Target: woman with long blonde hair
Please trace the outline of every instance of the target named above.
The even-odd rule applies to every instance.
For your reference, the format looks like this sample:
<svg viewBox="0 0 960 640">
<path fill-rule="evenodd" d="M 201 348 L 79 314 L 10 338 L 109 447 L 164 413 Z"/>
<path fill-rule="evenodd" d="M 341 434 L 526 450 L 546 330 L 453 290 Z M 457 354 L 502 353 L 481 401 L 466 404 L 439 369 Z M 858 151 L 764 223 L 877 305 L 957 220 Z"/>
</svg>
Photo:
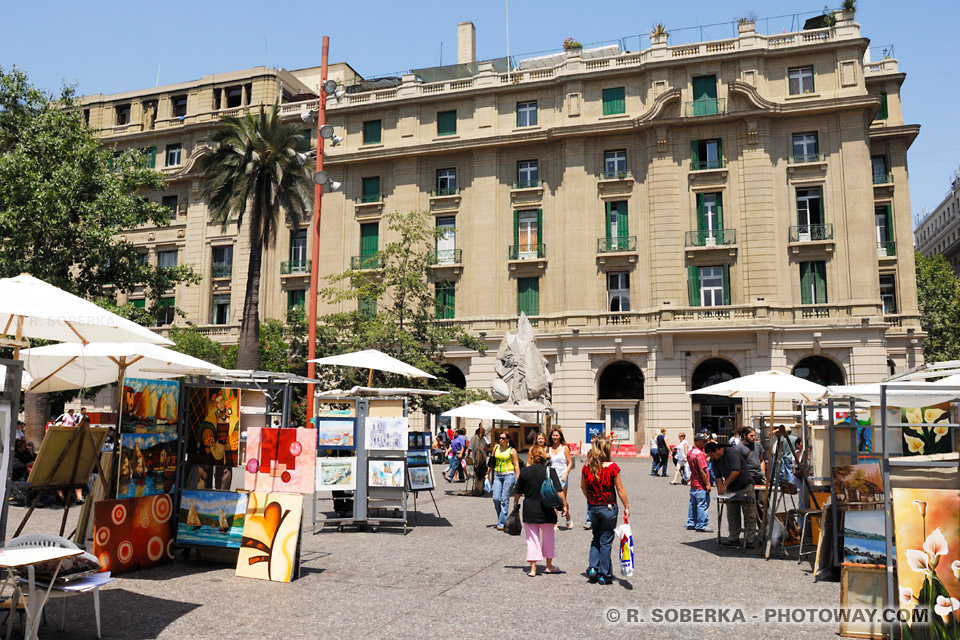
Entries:
<svg viewBox="0 0 960 640">
<path fill-rule="evenodd" d="M 581 478 L 581 490 L 587 499 L 588 509 L 593 534 L 589 553 L 588 578 L 590 583 L 611 584 L 613 580 L 611 553 L 618 513 L 617 496 L 623 504 L 624 519 L 629 518 L 629 503 L 620 476 L 620 469 L 617 464 L 611 461 L 611 448 L 609 440 L 604 437 L 594 437 Z"/>
</svg>

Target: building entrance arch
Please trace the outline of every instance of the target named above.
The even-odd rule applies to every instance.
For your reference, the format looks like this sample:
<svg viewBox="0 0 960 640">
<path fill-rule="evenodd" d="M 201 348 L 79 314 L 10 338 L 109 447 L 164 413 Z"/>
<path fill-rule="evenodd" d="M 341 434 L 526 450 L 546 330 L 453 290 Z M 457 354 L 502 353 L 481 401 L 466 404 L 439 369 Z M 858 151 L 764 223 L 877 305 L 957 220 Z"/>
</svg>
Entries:
<svg viewBox="0 0 960 640">
<path fill-rule="evenodd" d="M 742 410 L 742 399 L 724 396 L 695 394 L 690 397 L 693 403 L 694 425 L 697 431 L 703 430 L 729 437 L 741 422 Z M 693 370 L 690 389 L 694 391 L 701 388 L 733 379 L 741 376 L 737 367 L 727 360 L 716 358 L 711 358 L 701 363 Z"/>
<path fill-rule="evenodd" d="M 644 377 L 640 368 L 631 361 L 616 361 L 606 366 L 597 379 L 597 393 L 600 414 L 606 425 L 606 432 L 613 432 L 618 443 L 627 444 L 635 444 L 635 435 L 643 424 Z"/>
</svg>

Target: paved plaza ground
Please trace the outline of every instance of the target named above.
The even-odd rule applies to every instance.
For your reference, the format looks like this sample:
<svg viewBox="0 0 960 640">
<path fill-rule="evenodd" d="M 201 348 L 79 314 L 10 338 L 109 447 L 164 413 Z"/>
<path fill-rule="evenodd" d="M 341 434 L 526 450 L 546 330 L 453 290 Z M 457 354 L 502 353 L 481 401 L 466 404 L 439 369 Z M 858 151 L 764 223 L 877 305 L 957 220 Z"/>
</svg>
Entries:
<svg viewBox="0 0 960 640">
<path fill-rule="evenodd" d="M 309 495 L 305 501 L 302 576 L 289 585 L 234 577 L 234 566 L 187 560 L 121 576 L 101 593 L 103 638 L 316 638 L 583 637 L 771 639 L 822 639 L 836 636 L 835 624 L 763 625 L 764 608 L 839 606 L 839 583 L 813 581 L 809 563 L 799 565 L 793 560 L 766 560 L 734 549 L 715 550 L 715 535 L 685 530 L 688 489 L 649 475 L 649 459 L 619 460 L 631 505 L 637 564 L 635 575 L 609 586 L 587 584 L 585 573 L 590 533 L 582 528 L 586 499 L 576 490 L 570 499 L 575 527 L 557 532 L 557 563 L 563 573 L 527 578 L 522 537 L 512 537 L 495 530 L 492 499 L 456 495 L 465 485 L 444 483 L 439 466 L 434 468 L 439 519 L 427 495 L 418 500 L 420 522 L 403 536 L 400 529 L 383 527 L 375 533 L 327 528 L 313 535 Z M 716 626 L 651 623 L 652 609 L 742 608 L 746 622 Z M 53 606 L 40 637 L 52 639 L 96 638 L 91 595 L 71 598 L 66 631 L 57 633 Z M 35 513 L 24 532 L 57 532 L 62 511 L 47 509 Z M 12 508 L 8 531 L 11 536 L 25 510 Z M 646 622 L 629 626 L 630 608 Z M 711 531 L 715 526 L 716 507 L 711 505 Z"/>
</svg>

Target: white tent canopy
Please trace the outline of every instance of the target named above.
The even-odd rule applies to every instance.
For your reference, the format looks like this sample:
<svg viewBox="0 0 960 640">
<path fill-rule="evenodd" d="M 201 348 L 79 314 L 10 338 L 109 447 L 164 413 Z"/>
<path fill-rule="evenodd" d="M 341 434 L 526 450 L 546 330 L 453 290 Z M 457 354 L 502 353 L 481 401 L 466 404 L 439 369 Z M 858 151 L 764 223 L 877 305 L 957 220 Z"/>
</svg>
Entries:
<svg viewBox="0 0 960 640">
<path fill-rule="evenodd" d="M 205 375 L 226 373 L 224 369 L 194 357 L 154 344 L 126 342 L 120 343 L 107 342 L 90 344 L 64 343 L 28 349 L 21 352 L 25 370 L 33 379 L 28 392 L 39 393 L 82 388 L 114 383 L 125 377 L 160 379 L 189 375 Z"/>
<path fill-rule="evenodd" d="M 89 301 L 74 295 L 27 274 L 22 274 L 16 277 L 0 279 L 0 337 L 15 336 L 19 344 L 21 338 L 33 338 L 55 341 L 80 343 L 133 341 L 143 343 L 169 345 L 174 343 L 150 330 L 108 311 Z"/>
<path fill-rule="evenodd" d="M 495 420 L 506 422 L 518 423 L 522 421 L 511 413 L 485 400 L 481 400 L 442 413 L 441 415 L 445 417 L 452 417 L 467 418 L 483 420 Z"/>
<path fill-rule="evenodd" d="M 924 407 L 954 400 L 960 397 L 960 385 L 952 384 L 956 388 L 950 389 L 947 383 L 881 383 L 854 385 L 839 385 L 827 387 L 826 398 L 845 398 L 852 397 L 869 402 L 872 406 L 881 406 L 881 387 L 887 386 L 886 401 L 887 406 L 896 407 Z"/>
<path fill-rule="evenodd" d="M 775 395 L 777 399 L 783 400 L 812 401 L 822 396 L 826 391 L 826 387 L 783 372 L 771 370 L 732 379 L 727 381 L 688 392 L 687 395 L 716 395 L 739 398 L 754 399 L 771 399 L 771 394 Z"/>
<path fill-rule="evenodd" d="M 323 365 L 331 365 L 367 369 L 399 374 L 410 377 L 429 378 L 435 379 L 437 377 L 401 361 L 375 349 L 369 349 L 339 355 L 316 359 L 311 361 Z"/>
</svg>

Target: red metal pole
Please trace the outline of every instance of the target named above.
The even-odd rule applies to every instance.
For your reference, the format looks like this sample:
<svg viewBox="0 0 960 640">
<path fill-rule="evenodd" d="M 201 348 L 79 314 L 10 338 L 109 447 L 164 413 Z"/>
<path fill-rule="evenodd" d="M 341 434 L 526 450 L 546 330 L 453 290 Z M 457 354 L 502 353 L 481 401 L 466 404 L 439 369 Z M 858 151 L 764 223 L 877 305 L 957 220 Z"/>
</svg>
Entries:
<svg viewBox="0 0 960 640">
<path fill-rule="evenodd" d="M 319 255 L 322 186 L 315 184 L 315 192 L 313 216 L 308 323 L 308 363 L 307 376 L 312 380 L 315 376 L 316 364 L 310 361 L 316 358 L 316 337 Z M 323 90 L 323 86 L 327 79 L 329 40 L 329 36 L 324 36 L 322 42 L 321 75 L 318 97 L 316 172 L 323 171 L 323 159 L 324 141 L 318 132 L 325 123 L 326 113 L 326 95 Z M 307 425 L 311 425 L 314 409 L 314 384 L 308 382 L 306 411 Z"/>
</svg>

